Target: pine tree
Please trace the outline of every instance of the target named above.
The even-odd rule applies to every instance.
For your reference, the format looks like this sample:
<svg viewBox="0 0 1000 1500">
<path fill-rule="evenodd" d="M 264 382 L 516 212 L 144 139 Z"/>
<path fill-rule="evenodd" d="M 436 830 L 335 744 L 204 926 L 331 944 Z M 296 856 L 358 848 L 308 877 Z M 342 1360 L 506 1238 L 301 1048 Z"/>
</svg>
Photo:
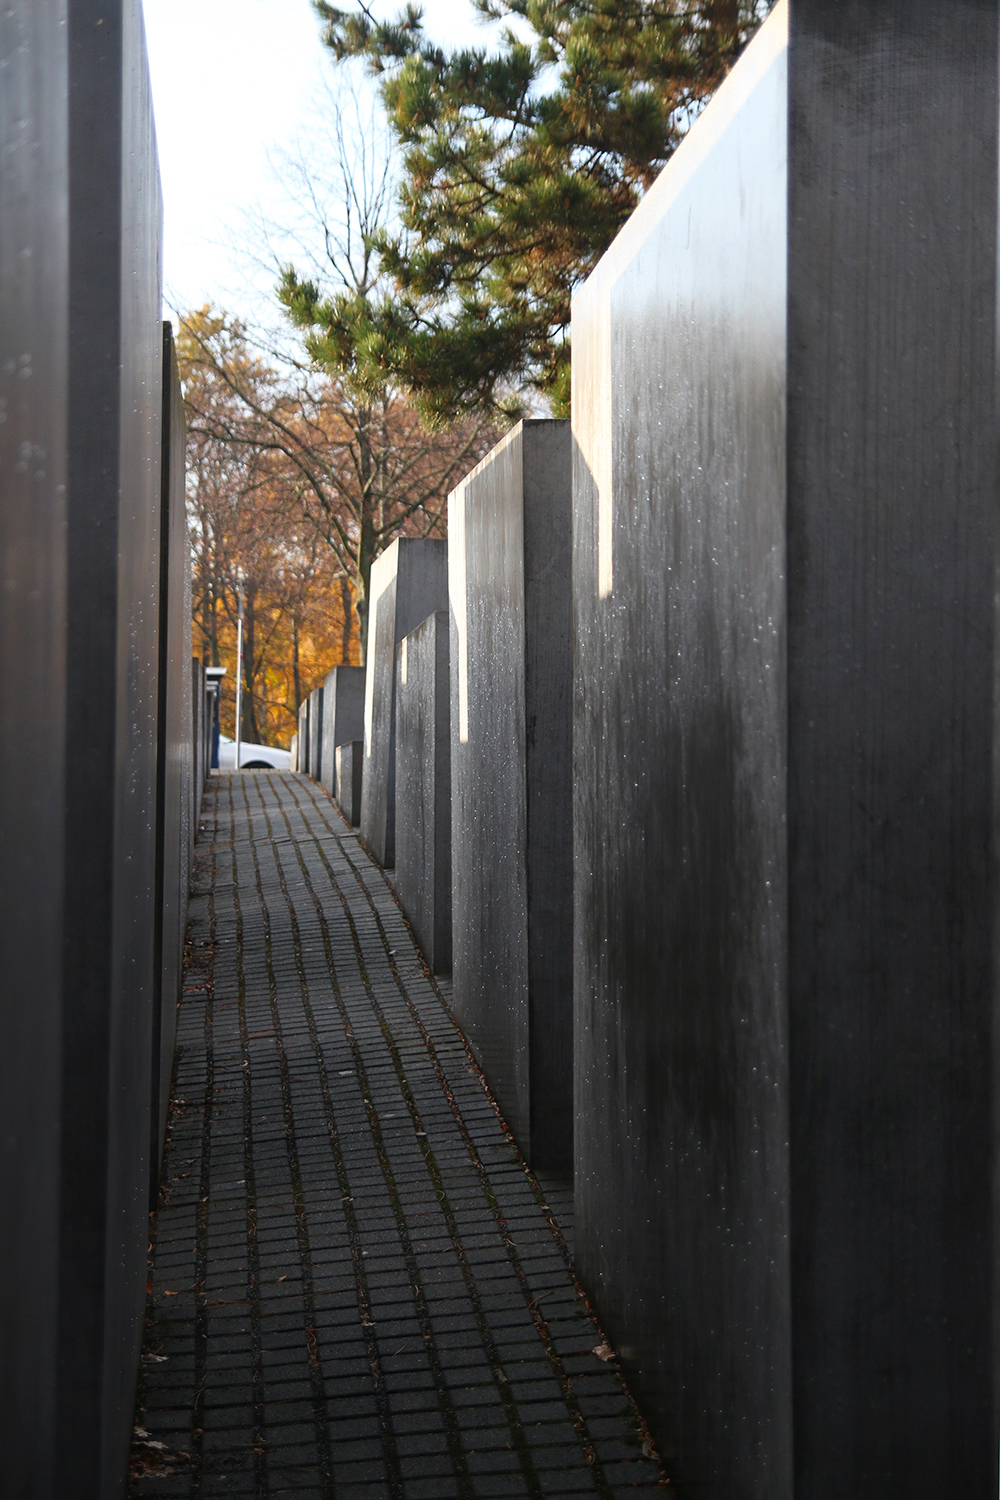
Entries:
<svg viewBox="0 0 1000 1500">
<path fill-rule="evenodd" d="M 409 390 L 431 419 L 449 419 L 470 408 L 510 414 L 542 396 L 558 415 L 568 411 L 570 299 L 679 143 L 687 127 L 741 51 L 774 0 L 476 0 L 484 19 L 509 20 L 498 47 L 448 52 L 427 40 L 419 9 L 411 4 L 392 22 L 378 23 L 366 8 L 352 14 L 313 0 L 324 23 L 324 40 L 338 60 L 361 56 L 381 82 L 382 96 L 403 159 L 399 229 L 381 232 L 373 244 L 396 292 L 360 309 L 321 298 L 316 287 L 287 273 L 282 296 L 295 318 L 331 356 L 349 346 L 355 379 L 389 380 Z"/>
</svg>

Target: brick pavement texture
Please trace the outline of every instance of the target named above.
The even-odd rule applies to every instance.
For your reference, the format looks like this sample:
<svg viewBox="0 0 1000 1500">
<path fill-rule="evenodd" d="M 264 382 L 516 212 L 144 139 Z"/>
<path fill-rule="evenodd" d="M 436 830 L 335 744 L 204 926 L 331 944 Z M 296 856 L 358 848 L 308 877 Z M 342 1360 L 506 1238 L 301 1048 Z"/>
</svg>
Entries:
<svg viewBox="0 0 1000 1500">
<path fill-rule="evenodd" d="M 436 1500 L 664 1493 L 665 1478 L 613 1362 L 594 1354 L 606 1344 L 572 1276 L 566 1184 L 541 1184 L 526 1170 L 447 1007 L 447 988 L 429 974 L 387 881 L 321 788 L 304 776 L 238 772 L 213 776 L 202 813 L 163 1184 L 153 1228 L 150 1282 L 130 1496 L 288 1496 L 346 1500 Z"/>
</svg>

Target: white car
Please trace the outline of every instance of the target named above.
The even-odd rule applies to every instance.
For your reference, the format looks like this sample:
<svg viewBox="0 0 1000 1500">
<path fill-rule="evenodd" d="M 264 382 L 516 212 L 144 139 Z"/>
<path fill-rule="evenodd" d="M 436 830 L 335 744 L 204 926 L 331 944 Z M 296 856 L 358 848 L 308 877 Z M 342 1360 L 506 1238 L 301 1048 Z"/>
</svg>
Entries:
<svg viewBox="0 0 1000 1500">
<path fill-rule="evenodd" d="M 240 770 L 289 770 L 291 762 L 289 751 L 243 741 L 240 747 Z M 219 770 L 234 770 L 236 763 L 236 742 L 221 734 L 219 738 Z"/>
</svg>

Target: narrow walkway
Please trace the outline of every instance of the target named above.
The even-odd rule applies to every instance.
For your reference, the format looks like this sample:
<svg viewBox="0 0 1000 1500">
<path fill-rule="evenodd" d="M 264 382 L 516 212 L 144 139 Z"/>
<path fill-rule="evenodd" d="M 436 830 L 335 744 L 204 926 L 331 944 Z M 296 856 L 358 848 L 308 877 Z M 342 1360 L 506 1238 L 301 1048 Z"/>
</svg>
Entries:
<svg viewBox="0 0 1000 1500">
<path fill-rule="evenodd" d="M 156 1227 L 131 1492 L 132 1496 L 312 1496 L 345 1500 L 427 1500 L 662 1493 L 663 1472 L 644 1452 L 637 1419 L 600 1335 L 571 1276 L 568 1246 L 555 1217 L 569 1206 L 568 1194 L 544 1191 L 523 1167 L 446 1007 L 446 993 L 427 975 L 392 892 L 324 792 L 304 777 L 246 773 L 214 777 L 203 810 L 163 1190 Z"/>
</svg>

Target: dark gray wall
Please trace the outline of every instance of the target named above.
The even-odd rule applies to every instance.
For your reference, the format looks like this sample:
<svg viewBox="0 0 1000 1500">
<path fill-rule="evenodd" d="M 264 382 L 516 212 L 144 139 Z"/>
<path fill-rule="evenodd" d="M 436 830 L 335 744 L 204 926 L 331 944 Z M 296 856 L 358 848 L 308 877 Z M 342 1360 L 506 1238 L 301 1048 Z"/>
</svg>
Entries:
<svg viewBox="0 0 1000 1500">
<path fill-rule="evenodd" d="M 434 972 L 447 972 L 451 967 L 451 766 L 449 644 L 449 612 L 442 610 L 430 616 L 402 640 L 397 652 L 396 773 L 396 889 L 426 959 Z"/>
<path fill-rule="evenodd" d="M 0 1204 L 0 1454 L 4 1488 L 24 1500 L 53 1496 L 56 1472 L 57 1308 L 62 1001 L 62 905 L 66 652 L 66 379 L 68 308 L 67 38 L 61 6 L 25 2 L 0 8 L 0 160 L 0 462 Z"/>
<path fill-rule="evenodd" d="M 300 706 L 298 717 L 298 770 L 303 773 L 309 773 L 309 715 L 310 701 L 308 696 Z"/>
<path fill-rule="evenodd" d="M 211 768 L 211 758 L 214 720 L 213 711 L 213 694 L 210 692 L 206 661 L 202 659 L 200 678 L 202 690 L 203 734 L 204 776 L 199 782 L 196 798 L 196 813 L 200 814 L 202 794 Z"/>
<path fill-rule="evenodd" d="M 362 740 L 364 732 L 364 711 L 365 671 L 363 667 L 337 666 L 327 675 L 324 687 L 321 773 L 319 779 L 332 796 L 337 797 L 335 749 L 338 745 Z"/>
<path fill-rule="evenodd" d="M 680 1494 L 786 1500 L 792 1493 L 787 1175 L 784 613 L 785 423 L 786 53 L 781 13 L 769 21 L 573 304 L 575 690 L 576 1248 L 578 1269 L 661 1443 Z"/>
<path fill-rule="evenodd" d="M 572 1025 L 570 433 L 566 422 L 534 421 L 520 424 L 451 495 L 449 503 L 452 695 L 452 840 L 454 1005 L 515 1134 L 534 1165 L 564 1169 L 572 1160 Z"/>
<path fill-rule="evenodd" d="M 59 1452 L 64 1494 L 116 1493 L 128 1452 L 146 1276 L 152 1039 L 158 613 L 159 479 L 162 351 L 159 274 L 160 203 L 141 18 L 137 0 L 73 0 L 69 7 L 70 107 L 70 312 L 68 500 L 68 604 L 65 939 L 66 1008 L 62 1154 Z"/>
<path fill-rule="evenodd" d="M 361 818 L 361 800 L 363 780 L 364 752 L 363 740 L 339 745 L 335 751 L 337 787 L 337 802 L 351 826 L 358 826 Z"/>
<path fill-rule="evenodd" d="M 199 826 L 201 802 L 207 771 L 207 745 L 206 726 L 207 714 L 204 669 L 201 659 L 194 657 L 191 664 L 192 730 L 193 744 L 193 764 L 191 805 L 192 827 L 192 841 L 196 840 Z"/>
<path fill-rule="evenodd" d="M 779 7 L 574 303 L 574 455 L 577 1264 L 674 1471 L 678 1492 L 709 1496 L 994 1495 L 998 1480 L 993 1355 L 991 855 L 996 491 L 995 353 L 998 12 L 994 5 L 796 4 L 789 51 Z"/>
<path fill-rule="evenodd" d="M 392 868 L 395 861 L 395 690 L 396 650 L 403 637 L 432 612 L 447 607 L 447 542 L 403 537 L 393 542 L 374 563 L 371 571 L 366 669 L 364 738 L 365 758 L 362 790 L 361 835 L 380 864 Z"/>
<path fill-rule="evenodd" d="M 803 1496 L 995 1496 L 999 1485 L 991 1312 L 996 1253 L 991 1209 L 994 824 L 991 787 L 995 718 L 994 588 L 997 551 L 996 307 L 998 6 L 963 0 L 832 7 L 801 0 L 793 10 L 789 261 L 788 792 L 793 1328 L 796 1487 Z"/>
<path fill-rule="evenodd" d="M 157 774 L 157 871 L 152 1081 L 153 1163 L 150 1186 L 154 1202 L 166 1128 L 182 967 L 193 836 L 192 782 L 194 773 L 192 699 L 189 667 L 192 643 L 191 570 L 186 518 L 185 463 L 186 424 L 171 325 L 163 324 L 163 402 L 160 489 L 160 576 Z"/>
<path fill-rule="evenodd" d="M 324 706 L 324 686 L 319 686 L 309 694 L 309 774 L 315 781 L 320 781 L 322 775 Z"/>
<path fill-rule="evenodd" d="M 573 1014 L 572 853 L 572 611 L 571 434 L 569 422 L 532 423 L 522 426 L 524 506 L 524 647 L 527 913 L 528 937 L 529 1044 L 531 1059 L 531 1155 L 536 1166 L 569 1171 L 573 1161 L 572 1046 Z"/>
<path fill-rule="evenodd" d="M 213 670 L 206 663 L 205 672 L 207 681 L 206 698 L 208 757 L 209 771 L 218 769 L 221 745 L 221 706 L 222 678 L 210 674 Z"/>
<path fill-rule="evenodd" d="M 17 443 L 17 460 L 0 465 L 1 799 L 2 821 L 0 952 L 1 1110 L 16 1110 L 16 1124 L 3 1120 L 4 1228 L 0 1233 L 0 1412 L 4 1489 L 23 1497 L 113 1497 L 124 1492 L 145 1292 L 150 1162 L 154 976 L 161 408 L 160 207 L 141 20 L 136 0 L 70 0 L 66 7 L 16 0 L 0 18 L 3 82 L 0 98 L 0 383 L 6 406 L 0 444 Z"/>
</svg>

